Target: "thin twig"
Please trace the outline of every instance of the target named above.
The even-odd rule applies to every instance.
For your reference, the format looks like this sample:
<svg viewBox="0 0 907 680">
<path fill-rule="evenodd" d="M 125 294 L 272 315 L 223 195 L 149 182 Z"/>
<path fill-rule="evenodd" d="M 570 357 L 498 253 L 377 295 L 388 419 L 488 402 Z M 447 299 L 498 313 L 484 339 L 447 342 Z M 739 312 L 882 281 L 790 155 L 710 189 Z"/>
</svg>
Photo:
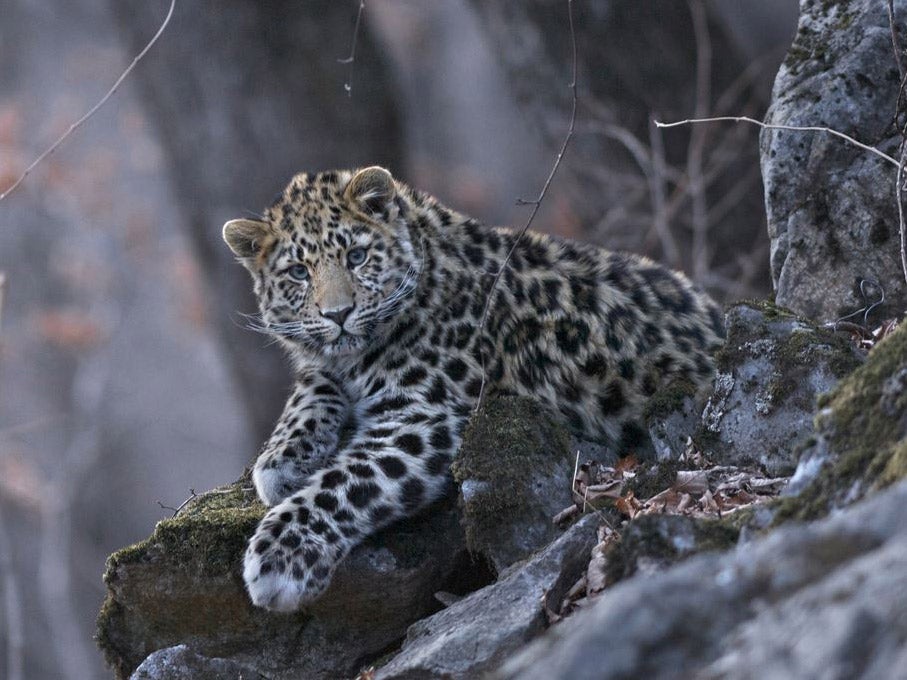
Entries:
<svg viewBox="0 0 907 680">
<path fill-rule="evenodd" d="M 900 240 L 900 256 L 902 267 L 902 272 L 907 283 L 907 222 L 905 222 L 905 217 L 903 205 L 903 170 L 905 161 L 907 161 L 907 141 L 902 141 L 900 161 L 896 177 L 896 197 L 898 212 Z"/>
<path fill-rule="evenodd" d="M 178 508 L 174 508 L 171 506 L 164 505 L 159 499 L 155 501 L 160 508 L 164 510 L 167 510 L 172 511 L 173 514 L 172 517 L 175 516 L 178 511 Z"/>
<path fill-rule="evenodd" d="M 746 116 L 718 116 L 716 117 L 688 119 L 669 123 L 655 121 L 655 125 L 660 128 L 671 128 L 685 125 L 725 121 L 750 123 L 765 129 L 810 132 L 825 132 L 842 139 L 860 148 L 876 155 L 896 167 L 900 166 L 899 160 L 871 146 L 857 140 L 852 137 L 831 128 L 820 126 L 794 126 L 765 123 Z"/>
<path fill-rule="evenodd" d="M 164 32 L 170 21 L 175 9 L 176 0 L 171 0 L 168 11 L 162 23 L 156 33 L 122 73 L 105 95 L 79 119 L 68 128 L 55 142 L 36 158 L 16 180 L 12 185 L 0 194 L 0 202 L 4 199 L 22 183 L 36 166 L 40 164 L 46 157 L 50 155 L 72 134 L 97 112 L 113 95 L 139 62 L 153 46 Z"/>
<path fill-rule="evenodd" d="M 863 325 L 868 328 L 868 318 L 871 311 L 885 302 L 886 296 L 884 288 L 877 282 L 866 279 L 861 279 L 859 286 L 860 292 L 865 306 L 838 319 L 833 323 L 837 324 L 853 317 L 863 312 Z M 879 289 L 880 297 L 870 303 L 869 297 L 866 291 L 867 284 Z"/>
<path fill-rule="evenodd" d="M 508 252 L 497 271 L 489 289 L 478 331 L 480 337 L 485 327 L 496 288 L 504 271 L 507 267 L 520 241 L 528 230 L 538 212 L 561 162 L 575 130 L 577 106 L 577 50 L 572 8 L 572 0 L 567 0 L 567 6 L 570 32 L 572 55 L 572 79 L 569 85 L 572 93 L 572 106 L 568 130 L 549 174 L 536 200 L 531 202 L 534 206 L 526 222 L 515 238 Z M 482 402 L 486 385 L 486 354 L 483 348 L 482 355 L 482 379 L 475 409 L 478 412 Z"/>
<path fill-rule="evenodd" d="M 352 37 L 350 53 L 348 57 L 343 59 L 338 59 L 339 64 L 349 64 L 349 71 L 347 79 L 344 85 L 344 89 L 349 97 L 351 97 L 353 72 L 354 70 L 355 56 L 362 15 L 365 7 L 365 0 L 360 0 Z"/>
<path fill-rule="evenodd" d="M 837 320 L 839 321 L 828 322 L 822 325 L 823 328 L 833 331 L 842 331 L 854 334 L 859 335 L 861 339 L 872 339 L 872 331 L 864 326 L 856 323 Z"/>
<path fill-rule="evenodd" d="M 898 127 L 898 119 L 902 109 L 904 90 L 904 85 L 907 81 L 907 74 L 903 64 L 901 50 L 898 39 L 893 0 L 888 0 L 887 4 L 891 37 L 893 50 L 901 81 L 896 103 L 895 118 L 895 126 L 900 132 L 902 138 L 900 145 L 900 160 L 896 177 L 896 200 L 897 204 L 900 241 L 900 258 L 905 282 L 907 282 L 907 224 L 903 204 L 903 185 L 904 179 L 903 174 L 904 164 L 907 159 L 907 129 Z"/>
<path fill-rule="evenodd" d="M 210 495 L 228 494 L 233 492 L 234 488 L 222 489 L 214 489 L 198 494 L 193 487 L 189 489 L 190 496 L 183 501 L 179 506 L 175 508 L 164 505 L 160 500 L 154 501 L 163 509 L 174 511 L 171 517 L 175 517 L 192 501 L 203 498 Z M 251 491 L 251 488 L 243 488 L 242 491 Z"/>
</svg>

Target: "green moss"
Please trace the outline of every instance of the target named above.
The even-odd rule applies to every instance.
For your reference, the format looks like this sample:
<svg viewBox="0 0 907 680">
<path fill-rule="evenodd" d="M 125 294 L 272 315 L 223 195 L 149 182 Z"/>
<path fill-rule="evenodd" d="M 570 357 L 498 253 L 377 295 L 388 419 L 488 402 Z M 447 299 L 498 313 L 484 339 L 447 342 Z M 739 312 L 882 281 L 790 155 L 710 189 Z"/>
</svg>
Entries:
<svg viewBox="0 0 907 680">
<path fill-rule="evenodd" d="M 773 299 L 745 299 L 733 304 L 734 307 L 742 305 L 753 308 L 761 312 L 767 321 L 771 322 L 775 321 L 797 319 L 799 318 L 796 313 L 789 309 L 775 303 Z"/>
<path fill-rule="evenodd" d="M 838 336 L 829 330 L 817 327 L 786 309 L 768 301 L 745 301 L 739 305 L 757 309 L 764 316 L 765 324 L 759 327 L 732 317 L 728 332 L 727 342 L 716 354 L 716 362 L 720 371 L 729 372 L 749 358 L 754 343 L 773 337 L 768 324 L 779 321 L 795 321 L 802 327 L 777 339 L 772 350 L 772 362 L 776 369 L 776 375 L 770 379 L 767 385 L 772 407 L 776 408 L 802 383 L 820 362 L 824 362 L 835 377 L 840 379 L 854 370 L 862 361 L 845 338 Z M 813 404 L 806 404 L 804 408 L 811 408 Z"/>
<path fill-rule="evenodd" d="M 217 575 L 229 573 L 236 568 L 246 542 L 266 510 L 255 498 L 254 491 L 238 483 L 202 494 L 194 499 L 175 517 L 160 521 L 148 539 L 115 552 L 108 558 L 104 576 L 105 582 L 110 579 L 118 566 L 140 562 L 158 554 L 167 554 L 174 562 L 199 575 Z"/>
<path fill-rule="evenodd" d="M 451 468 L 455 481 L 462 483 L 466 480 L 488 484 L 492 492 L 482 495 L 483 503 L 468 503 L 463 510 L 467 544 L 472 551 L 483 552 L 483 540 L 494 535 L 497 529 L 511 517 L 520 517 L 527 507 L 526 490 L 531 483 L 533 471 L 550 467 L 552 456 L 560 457 L 572 472 L 573 461 L 570 456 L 570 441 L 566 429 L 544 411 L 536 401 L 517 397 L 503 396 L 487 400 L 481 411 L 473 416 L 466 428 L 462 446 Z"/>
<path fill-rule="evenodd" d="M 882 409 L 886 381 L 907 365 L 907 323 L 876 346 L 863 366 L 857 369 L 821 401 L 822 409 L 816 418 L 815 427 L 832 459 L 820 473 L 818 478 L 797 497 L 783 499 L 777 503 L 776 524 L 791 519 L 808 520 L 823 516 L 846 496 L 850 500 L 907 476 L 907 445 L 904 441 L 903 420 L 907 398 Z M 892 407 L 901 412 L 893 414 Z"/>
<path fill-rule="evenodd" d="M 656 392 L 646 403 L 643 414 L 646 423 L 650 423 L 654 420 L 663 418 L 682 408 L 686 399 L 695 396 L 697 389 L 695 384 L 689 379 L 676 379 Z"/>
<path fill-rule="evenodd" d="M 907 477 L 907 439 L 903 439 L 899 444 L 895 445 L 882 471 L 879 476 L 879 485 L 886 486 L 894 482 Z"/>
<path fill-rule="evenodd" d="M 108 666 L 114 670 L 118 678 L 128 677 L 134 665 L 125 662 L 116 645 L 113 634 L 113 624 L 120 616 L 121 605 L 109 595 L 105 598 L 98 616 L 96 626 L 95 641 L 102 653 Z"/>
<path fill-rule="evenodd" d="M 245 544 L 266 509 L 255 498 L 254 492 L 242 481 L 197 496 L 185 506 L 177 516 L 160 521 L 148 539 L 117 551 L 108 558 L 104 578 L 109 587 L 114 587 L 120 567 L 150 565 L 165 559 L 171 572 L 190 574 L 195 577 L 210 578 L 237 582 L 235 588 L 241 591 L 239 573 Z M 186 596 L 183 610 L 171 600 L 166 603 L 167 611 L 154 613 L 154 593 L 149 591 L 149 620 L 160 619 L 154 630 L 148 629 L 145 639 L 154 639 L 159 635 L 174 635 L 185 629 L 187 636 L 210 628 L 213 634 L 237 605 L 228 601 L 217 605 L 223 609 L 221 613 L 214 612 L 212 603 L 208 600 L 201 602 Z M 127 615 L 110 590 L 97 619 L 96 640 L 107 661 L 120 677 L 127 677 L 142 659 L 125 656 L 126 645 L 117 643 L 118 636 L 129 635 L 124 628 Z M 247 614 L 234 612 L 234 621 Z M 243 601 L 236 599 L 244 607 L 248 607 Z"/>
</svg>

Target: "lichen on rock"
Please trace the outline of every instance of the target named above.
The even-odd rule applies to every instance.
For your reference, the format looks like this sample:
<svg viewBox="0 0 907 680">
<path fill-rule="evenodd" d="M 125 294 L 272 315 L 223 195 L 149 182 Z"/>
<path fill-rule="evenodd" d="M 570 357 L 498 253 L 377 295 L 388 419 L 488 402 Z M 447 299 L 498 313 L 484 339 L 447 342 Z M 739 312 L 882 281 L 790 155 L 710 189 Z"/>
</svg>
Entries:
<svg viewBox="0 0 907 680">
<path fill-rule="evenodd" d="M 907 323 L 902 325 L 872 349 L 865 364 L 819 400 L 820 409 L 815 418 L 816 436 L 801 460 L 801 474 L 809 478 L 798 495 L 785 499 L 780 506 L 776 521 L 791 519 L 814 519 L 822 516 L 836 506 L 857 500 L 873 489 L 880 488 L 907 476 L 907 382 L 903 378 L 907 373 Z"/>
<path fill-rule="evenodd" d="M 810 318 L 826 321 L 838 319 L 879 300 L 874 319 L 890 318 L 907 307 L 907 291 L 899 260 L 895 190 L 896 167 L 879 157 L 824 132 L 766 129 L 761 132 L 761 159 L 771 251 L 770 265 L 778 302 Z M 803 0 L 795 39 L 776 78 L 766 122 L 773 125 L 827 127 L 868 143 L 895 157 L 900 137 L 892 123 L 901 81 L 892 47 L 886 3 L 875 0 Z"/>
<path fill-rule="evenodd" d="M 788 476 L 796 468 L 799 453 L 798 442 L 810 434 L 817 396 L 831 389 L 843 377 L 860 365 L 862 357 L 846 340 L 799 317 L 790 311 L 765 301 L 747 301 L 729 307 L 726 316 L 727 340 L 716 355 L 717 375 L 704 406 L 680 386 L 670 387 L 648 412 L 647 423 L 660 459 L 677 458 L 684 452 L 689 437 L 697 449 L 716 463 L 732 465 L 758 465 L 771 476 Z M 675 412 L 665 405 L 680 404 Z"/>
</svg>

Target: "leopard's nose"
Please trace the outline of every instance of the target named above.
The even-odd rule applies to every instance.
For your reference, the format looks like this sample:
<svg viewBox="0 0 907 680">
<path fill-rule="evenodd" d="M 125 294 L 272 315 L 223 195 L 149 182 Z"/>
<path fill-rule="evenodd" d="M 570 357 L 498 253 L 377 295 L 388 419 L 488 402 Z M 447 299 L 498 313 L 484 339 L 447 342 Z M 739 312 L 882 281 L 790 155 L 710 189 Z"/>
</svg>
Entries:
<svg viewBox="0 0 907 680">
<path fill-rule="evenodd" d="M 345 321 L 353 310 L 354 306 L 350 305 L 339 309 L 322 310 L 320 315 L 333 321 L 342 328 Z"/>
</svg>

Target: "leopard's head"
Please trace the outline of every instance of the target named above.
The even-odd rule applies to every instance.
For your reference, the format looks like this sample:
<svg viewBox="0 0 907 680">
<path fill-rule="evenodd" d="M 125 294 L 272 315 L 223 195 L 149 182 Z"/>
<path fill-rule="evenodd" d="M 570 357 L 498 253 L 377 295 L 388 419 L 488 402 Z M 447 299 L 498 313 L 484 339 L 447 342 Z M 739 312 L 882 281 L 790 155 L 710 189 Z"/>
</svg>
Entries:
<svg viewBox="0 0 907 680">
<path fill-rule="evenodd" d="M 347 171 L 297 175 L 260 220 L 240 219 L 225 223 L 222 237 L 252 276 L 260 310 L 260 329 L 277 336 L 288 348 L 326 355 L 346 355 L 363 351 L 388 331 L 393 321 L 412 304 L 422 268 L 420 243 L 415 243 L 401 211 L 404 205 L 398 186 L 389 172 L 381 167 L 369 167 L 353 173 Z"/>
</svg>

